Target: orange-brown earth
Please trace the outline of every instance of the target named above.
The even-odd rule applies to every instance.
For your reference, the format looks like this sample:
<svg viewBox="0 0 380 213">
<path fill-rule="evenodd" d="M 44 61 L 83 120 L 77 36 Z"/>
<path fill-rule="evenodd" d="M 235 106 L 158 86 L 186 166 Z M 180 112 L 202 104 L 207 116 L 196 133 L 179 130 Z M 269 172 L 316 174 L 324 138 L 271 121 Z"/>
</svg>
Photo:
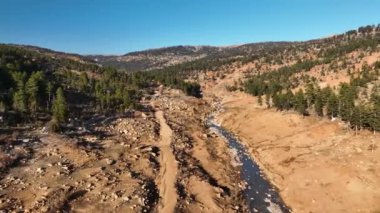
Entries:
<svg viewBox="0 0 380 213">
<path fill-rule="evenodd" d="M 103 117 L 87 122 L 86 128 L 78 127 L 63 134 L 53 134 L 40 130 L 20 130 L 18 135 L 1 131 L 1 149 L 0 210 L 34 212 L 52 212 L 59 211 L 82 212 L 227 212 L 244 211 L 246 208 L 239 179 L 238 167 L 231 165 L 232 157 L 226 143 L 220 138 L 210 132 L 204 125 L 204 118 L 209 112 L 210 107 L 205 101 L 186 96 L 179 91 L 166 90 L 157 97 L 152 97 L 152 101 L 147 104 L 148 111 L 142 112 L 137 111 L 125 117 Z"/>
<path fill-rule="evenodd" d="M 206 95 L 206 99 L 213 103 L 219 109 L 217 118 L 220 124 L 235 134 L 248 149 L 252 156 L 257 162 L 268 178 L 278 189 L 281 196 L 294 212 L 375 212 L 380 210 L 380 151 L 379 147 L 380 133 L 375 134 L 367 131 L 359 131 L 357 135 L 344 124 L 338 120 L 332 121 L 326 118 L 321 118 L 314 116 L 304 117 L 294 112 L 281 112 L 258 105 L 258 101 L 255 97 L 239 92 L 229 92 L 225 87 L 243 79 L 247 69 L 235 68 L 232 72 L 227 70 L 225 76 L 208 81 L 203 86 Z M 333 83 L 344 82 L 344 78 L 337 78 Z M 367 56 L 366 60 L 372 58 Z M 375 53 L 374 57 L 378 57 Z"/>
</svg>

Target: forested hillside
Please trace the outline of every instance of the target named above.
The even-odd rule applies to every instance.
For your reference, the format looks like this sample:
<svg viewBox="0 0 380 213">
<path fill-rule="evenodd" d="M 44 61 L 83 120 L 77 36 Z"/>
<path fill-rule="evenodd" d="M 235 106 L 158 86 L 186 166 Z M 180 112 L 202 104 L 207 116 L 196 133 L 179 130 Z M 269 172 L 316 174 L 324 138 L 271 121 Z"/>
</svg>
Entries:
<svg viewBox="0 0 380 213">
<path fill-rule="evenodd" d="M 166 85 L 184 90 L 187 94 L 200 95 L 199 85 L 184 82 L 182 78 L 160 72 L 126 74 L 125 72 L 120 72 L 113 68 L 104 68 L 96 64 L 72 59 L 68 57 L 51 56 L 50 54 L 21 46 L 0 45 L 0 111 L 3 125 L 11 125 L 52 120 L 54 124 L 65 123 L 71 118 L 84 116 L 95 113 L 121 112 L 133 108 L 140 108 L 139 101 L 142 95 L 149 92 L 151 86 L 156 85 L 162 82 Z"/>
<path fill-rule="evenodd" d="M 380 74 L 379 46 L 380 42 L 380 26 L 367 26 L 331 38 L 307 42 L 303 46 L 288 50 L 288 54 L 282 54 L 276 55 L 272 58 L 264 58 L 269 63 L 263 63 L 259 66 L 267 66 L 263 69 L 251 70 L 242 89 L 258 98 L 261 105 L 264 101 L 267 107 L 275 107 L 279 110 L 295 110 L 304 115 L 315 114 L 332 118 L 338 117 L 349 123 L 351 127 L 357 129 L 364 128 L 375 131 L 380 131 Z M 278 69 L 270 66 L 280 57 Z"/>
<path fill-rule="evenodd" d="M 245 79 L 227 87 L 232 90 L 239 89 L 258 97 L 259 102 L 269 107 L 275 107 L 280 110 L 295 110 L 304 115 L 316 114 L 320 116 L 338 117 L 350 123 L 353 128 L 365 128 L 378 131 L 380 127 L 379 116 L 379 72 L 380 62 L 375 60 L 379 52 L 380 26 L 367 26 L 328 38 L 301 42 L 269 42 L 219 48 L 182 46 L 150 50 L 127 54 L 120 57 L 146 57 L 150 59 L 141 63 L 142 67 L 136 66 L 133 72 L 124 72 L 126 67 L 108 63 L 114 67 L 107 68 L 103 63 L 106 57 L 97 62 L 91 61 L 104 56 L 84 56 L 61 53 L 46 49 L 28 46 L 0 45 L 0 87 L 1 91 L 0 102 L 0 109 L 3 114 L 6 121 L 19 122 L 26 114 L 27 120 L 50 119 L 57 89 L 61 88 L 68 106 L 72 115 L 99 112 L 121 112 L 127 109 L 139 107 L 138 101 L 144 93 L 149 93 L 149 88 L 160 83 L 175 88 L 183 90 L 186 94 L 201 97 L 202 93 L 198 81 L 200 76 L 209 76 L 220 78 L 235 68 L 248 67 L 245 71 Z M 151 65 L 150 57 L 165 59 L 172 62 L 163 66 Z M 166 56 L 194 56 L 192 59 L 174 62 Z"/>
</svg>

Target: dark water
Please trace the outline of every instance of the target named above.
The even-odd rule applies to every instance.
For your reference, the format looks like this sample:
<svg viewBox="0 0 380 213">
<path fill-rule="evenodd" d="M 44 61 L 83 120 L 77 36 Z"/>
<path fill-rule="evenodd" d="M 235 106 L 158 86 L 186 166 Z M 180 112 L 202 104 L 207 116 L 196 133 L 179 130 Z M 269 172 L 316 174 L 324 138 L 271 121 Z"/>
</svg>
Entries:
<svg viewBox="0 0 380 213">
<path fill-rule="evenodd" d="M 233 135 L 217 124 L 211 119 L 209 119 L 208 124 L 210 128 L 215 130 L 219 135 L 224 137 L 227 141 L 231 149 L 234 149 L 241 164 L 241 179 L 246 182 L 246 187 L 244 192 L 251 212 L 290 212 L 290 211 L 283 202 L 276 190 L 265 178 L 261 172 L 259 167 L 246 151 L 246 149 Z"/>
</svg>

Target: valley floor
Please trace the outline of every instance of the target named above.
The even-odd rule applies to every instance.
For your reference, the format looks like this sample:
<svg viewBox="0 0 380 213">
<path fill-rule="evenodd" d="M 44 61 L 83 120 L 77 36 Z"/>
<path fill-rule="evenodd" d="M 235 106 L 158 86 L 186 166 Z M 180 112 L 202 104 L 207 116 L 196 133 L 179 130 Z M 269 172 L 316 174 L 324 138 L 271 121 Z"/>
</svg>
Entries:
<svg viewBox="0 0 380 213">
<path fill-rule="evenodd" d="M 44 212 L 68 211 L 73 212 L 226 212 L 246 211 L 246 208 L 239 179 L 239 167 L 231 165 L 232 155 L 223 139 L 211 133 L 204 124 L 204 119 L 209 112 L 210 106 L 203 100 L 189 97 L 175 91 L 166 90 L 145 104 L 147 109 L 143 112 L 136 112 L 124 117 L 116 116 L 112 117 L 96 116 L 64 134 L 53 134 L 38 130 L 29 130 L 9 132 L 1 132 L 0 137 L 1 147 L 0 210 L 15 211 Z"/>
<path fill-rule="evenodd" d="M 240 92 L 227 92 L 222 81 L 205 88 L 205 99 L 199 99 L 186 96 L 175 90 L 160 90 L 145 103 L 146 110 L 122 117 L 95 117 L 74 130 L 61 135 L 44 132 L 40 130 L 21 130 L 1 133 L 1 151 L 0 209 L 13 211 L 50 212 L 65 210 L 73 212 L 248 212 L 243 192 L 243 183 L 240 179 L 239 166 L 226 142 L 207 128 L 206 120 L 214 108 L 218 113 L 217 120 L 226 128 L 235 134 L 247 148 L 252 157 L 260 166 L 271 183 L 276 186 L 284 202 L 295 212 L 375 212 L 380 210 L 380 151 L 379 147 L 380 133 L 375 135 L 369 132 L 361 131 L 356 135 L 339 122 L 315 117 L 304 117 L 292 112 L 280 112 L 258 106 L 255 98 Z"/>
<path fill-rule="evenodd" d="M 220 82 L 206 85 L 207 95 L 217 107 L 219 112 L 217 118 L 220 124 L 235 134 L 245 144 L 252 156 L 257 162 L 268 178 L 278 189 L 285 203 L 290 206 L 293 212 L 375 212 L 380 210 L 380 151 L 379 147 L 380 133 L 374 134 L 367 131 L 359 131 L 358 135 L 338 121 L 332 121 L 315 117 L 304 117 L 294 112 L 280 112 L 273 109 L 266 109 L 257 104 L 257 99 L 249 95 L 239 92 L 229 92 L 224 88 L 226 84 L 236 79 L 236 74 Z"/>
</svg>

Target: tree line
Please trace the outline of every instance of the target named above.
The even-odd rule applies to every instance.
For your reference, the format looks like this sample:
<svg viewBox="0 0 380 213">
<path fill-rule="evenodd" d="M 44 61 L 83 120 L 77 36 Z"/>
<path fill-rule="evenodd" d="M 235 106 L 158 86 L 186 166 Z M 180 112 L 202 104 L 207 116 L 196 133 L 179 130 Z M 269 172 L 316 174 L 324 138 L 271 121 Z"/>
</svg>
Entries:
<svg viewBox="0 0 380 213">
<path fill-rule="evenodd" d="M 352 128 L 359 129 L 368 129 L 374 131 L 380 131 L 380 89 L 375 84 L 368 93 L 368 84 L 377 80 L 380 72 L 380 62 L 376 62 L 372 69 L 365 69 L 356 77 L 352 76 L 349 83 L 341 83 L 339 87 L 335 90 L 330 87 L 321 88 L 314 82 L 310 82 L 306 84 L 305 89 L 300 89 L 294 93 L 290 88 L 279 88 L 274 90 L 268 89 L 264 83 L 257 84 L 258 81 L 249 81 L 245 88 L 246 92 L 258 97 L 259 104 L 263 105 L 263 95 L 265 98 L 265 103 L 267 107 L 274 107 L 280 111 L 287 110 L 294 110 L 305 116 L 314 113 L 321 117 L 326 116 L 333 118 L 339 117 L 344 121 L 349 123 Z"/>
<path fill-rule="evenodd" d="M 172 70 L 158 70 L 150 72 L 140 72 L 130 73 L 120 72 L 112 68 L 104 68 L 94 64 L 81 63 L 70 59 L 52 58 L 40 53 L 19 47 L 0 45 L 0 116 L 5 117 L 8 124 L 16 124 L 22 122 L 29 122 L 51 118 L 56 124 L 67 122 L 69 116 L 80 115 L 87 113 L 100 113 L 123 112 L 129 109 L 141 109 L 139 102 L 144 91 L 160 83 L 175 88 L 183 90 L 188 95 L 201 97 L 201 91 L 199 83 L 185 82 L 186 75 L 182 75 Z"/>
</svg>

